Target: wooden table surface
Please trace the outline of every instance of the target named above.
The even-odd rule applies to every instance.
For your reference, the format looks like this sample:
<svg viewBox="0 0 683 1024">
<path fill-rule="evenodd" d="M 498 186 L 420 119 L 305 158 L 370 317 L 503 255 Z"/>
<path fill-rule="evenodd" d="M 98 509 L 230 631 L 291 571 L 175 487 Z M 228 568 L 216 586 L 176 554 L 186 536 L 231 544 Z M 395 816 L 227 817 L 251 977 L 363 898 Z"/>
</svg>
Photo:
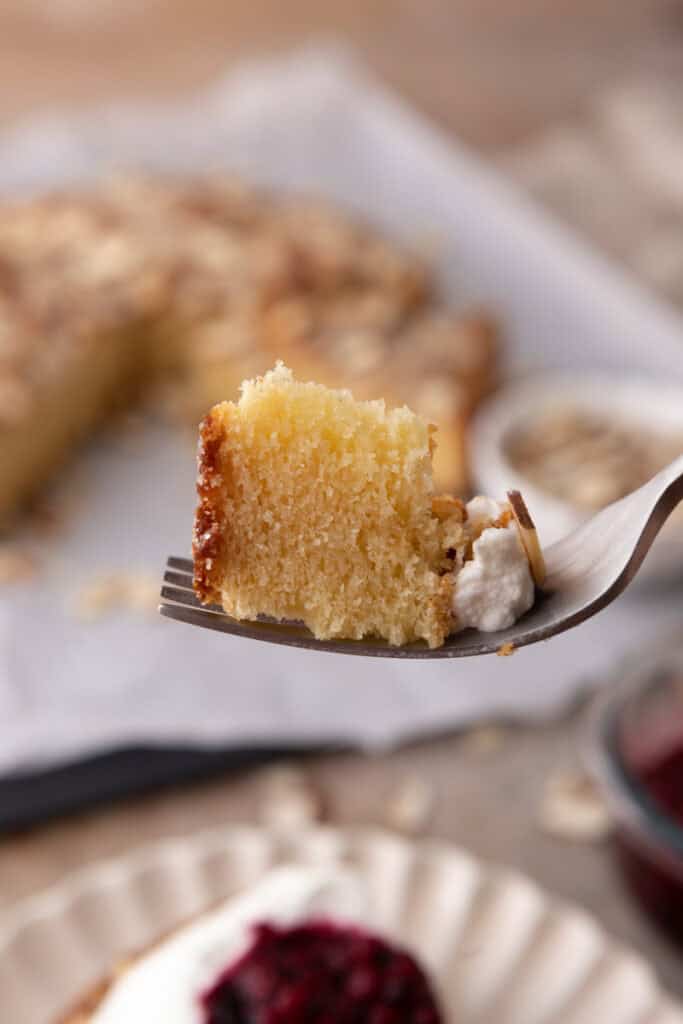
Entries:
<svg viewBox="0 0 683 1024">
<path fill-rule="evenodd" d="M 599 88 L 640 75 L 677 75 L 683 54 L 683 4 L 678 0 L 361 0 L 192 0 L 92 2 L 77 0 L 4 0 L 0 7 L 0 126 L 49 107 L 92 103 L 116 95 L 172 95 L 205 82 L 240 57 L 285 49 L 317 36 L 335 34 L 348 39 L 380 74 L 442 124 L 484 150 L 500 149 L 579 109 Z M 543 836 L 534 822 L 543 780 L 549 773 L 574 759 L 576 719 L 546 727 L 514 729 L 496 751 L 477 754 L 456 735 L 381 756 L 321 757 L 305 767 L 324 800 L 326 820 L 342 823 L 381 821 L 385 796 L 404 776 L 427 780 L 438 798 L 429 833 L 461 842 L 477 854 L 520 867 L 560 896 L 581 902 L 599 917 L 612 932 L 650 956 L 669 988 L 683 996 L 683 959 L 651 930 L 621 891 L 605 846 L 573 845 Z M 206 825 L 257 818 L 264 784 L 263 774 L 253 774 L 153 796 L 0 841 L 0 910 L 86 864 L 159 836 L 188 834 Z"/>
<path fill-rule="evenodd" d="M 228 65 L 248 55 L 281 51 L 320 37 L 344 38 L 387 80 L 437 120 L 480 147 L 496 149 L 531 133 L 542 125 L 577 108 L 603 86 L 639 74 L 678 75 L 683 47 L 683 3 L 679 0 L 286 0 L 117 0 L 1 0 L 0 11 L 0 123 L 54 105 L 93 103 L 112 96 L 169 95 L 209 81 Z"/>
</svg>

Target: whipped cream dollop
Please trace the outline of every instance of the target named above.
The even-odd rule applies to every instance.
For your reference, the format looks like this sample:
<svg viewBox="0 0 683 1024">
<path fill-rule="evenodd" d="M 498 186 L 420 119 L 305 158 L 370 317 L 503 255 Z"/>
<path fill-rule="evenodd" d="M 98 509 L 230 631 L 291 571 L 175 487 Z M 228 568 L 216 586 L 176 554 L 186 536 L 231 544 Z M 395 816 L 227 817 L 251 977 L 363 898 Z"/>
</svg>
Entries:
<svg viewBox="0 0 683 1024">
<path fill-rule="evenodd" d="M 473 558 L 465 562 L 455 579 L 452 602 L 457 629 L 472 627 L 485 633 L 509 627 L 533 605 L 536 593 L 529 563 L 514 520 L 504 527 L 487 526 L 473 543 Z M 468 521 L 476 528 L 483 523 L 498 519 L 505 509 L 502 505 L 490 498 L 476 497 L 467 504 Z"/>
<path fill-rule="evenodd" d="M 202 1019 L 200 999 L 220 974 L 249 947 L 251 926 L 264 921 L 282 925 L 290 925 L 310 917 L 333 917 L 338 920 L 362 921 L 367 915 L 367 901 L 361 882 L 352 872 L 337 868 L 295 867 L 277 868 L 249 892 L 200 917 L 177 932 L 126 970 L 115 982 L 92 1017 L 92 1024 L 131 1024 L 146 1021 L 168 1024 L 198 1024 Z"/>
</svg>

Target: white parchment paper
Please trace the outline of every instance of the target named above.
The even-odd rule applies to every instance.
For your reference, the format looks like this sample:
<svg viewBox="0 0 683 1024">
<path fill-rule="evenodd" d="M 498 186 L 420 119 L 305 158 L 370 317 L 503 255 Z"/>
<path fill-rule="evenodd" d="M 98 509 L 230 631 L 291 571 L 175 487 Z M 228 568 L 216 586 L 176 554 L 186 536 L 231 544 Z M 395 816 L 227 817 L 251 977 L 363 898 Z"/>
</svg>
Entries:
<svg viewBox="0 0 683 1024">
<path fill-rule="evenodd" d="M 79 589 L 101 573 L 120 568 L 160 575 L 167 554 L 188 554 L 193 507 L 194 454 L 191 439 L 151 425 L 135 438 L 108 436 L 99 439 L 66 474 L 61 487 L 76 498 L 62 532 L 43 547 L 44 566 L 39 578 L 0 592 L 0 771 L 66 760 L 87 752 L 131 742 L 187 742 L 201 745 L 340 740 L 378 746 L 493 714 L 544 715 L 562 708 L 578 688 L 597 680 L 634 646 L 645 647 L 674 624 L 682 602 L 680 590 L 628 596 L 597 618 L 550 644 L 518 652 L 515 656 L 424 664 L 340 658 L 250 643 L 123 610 L 86 623 L 72 613 Z M 557 366 L 596 365 L 683 378 L 683 334 L 678 316 L 645 295 L 541 215 L 465 150 L 442 139 L 335 50 L 313 49 L 287 59 L 255 64 L 233 73 L 205 94 L 171 107 L 112 107 L 83 115 L 44 117 L 0 140 L 0 189 L 9 192 L 89 179 L 115 167 L 191 171 L 226 167 L 270 184 L 315 191 L 357 208 L 385 228 L 410 239 L 439 238 L 443 282 L 455 299 L 483 300 L 497 309 L 506 327 L 512 363 Z"/>
</svg>

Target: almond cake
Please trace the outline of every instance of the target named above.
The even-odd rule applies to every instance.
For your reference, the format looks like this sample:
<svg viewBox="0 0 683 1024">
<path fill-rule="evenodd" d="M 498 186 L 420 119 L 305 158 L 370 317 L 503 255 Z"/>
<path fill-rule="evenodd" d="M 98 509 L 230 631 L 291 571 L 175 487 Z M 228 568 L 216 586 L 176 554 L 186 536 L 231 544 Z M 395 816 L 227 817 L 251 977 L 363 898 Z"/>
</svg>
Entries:
<svg viewBox="0 0 683 1024">
<path fill-rule="evenodd" d="M 236 390 L 242 379 L 262 373 L 280 356 L 299 373 L 333 386 L 350 385 L 364 398 L 383 394 L 392 405 L 410 401 L 420 413 L 439 423 L 443 438 L 436 473 L 443 485 L 466 487 L 462 432 L 475 404 L 496 382 L 496 329 L 485 315 L 447 312 L 436 297 L 433 276 L 421 260 L 368 227 L 322 204 L 298 198 L 276 198 L 226 178 L 191 180 L 124 178 L 87 190 L 0 203 L 0 523 L 6 523 L 76 447 L 112 411 L 162 387 L 165 410 L 194 423 L 211 403 Z"/>
<path fill-rule="evenodd" d="M 533 563 L 539 585 L 542 581 L 540 550 L 530 561 L 524 539 L 536 534 L 518 495 L 511 506 L 480 497 L 468 503 L 435 492 L 432 469 L 436 429 L 406 407 L 388 409 L 383 400 L 356 401 L 350 392 L 295 380 L 291 371 L 281 363 L 263 376 L 243 383 L 239 403 L 224 402 L 213 407 L 200 426 L 198 496 L 193 545 L 195 590 L 202 602 L 217 604 L 236 619 L 256 619 L 259 614 L 304 622 L 318 639 L 382 637 L 395 646 L 422 639 L 435 648 L 458 628 L 502 629 L 529 609 L 534 599 Z"/>
</svg>

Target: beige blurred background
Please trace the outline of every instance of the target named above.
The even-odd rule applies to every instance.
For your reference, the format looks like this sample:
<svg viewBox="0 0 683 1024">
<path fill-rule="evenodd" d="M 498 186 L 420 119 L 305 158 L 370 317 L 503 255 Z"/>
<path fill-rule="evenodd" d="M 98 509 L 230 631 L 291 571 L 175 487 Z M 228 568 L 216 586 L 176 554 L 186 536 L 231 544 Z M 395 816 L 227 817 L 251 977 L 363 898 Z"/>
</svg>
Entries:
<svg viewBox="0 0 683 1024">
<path fill-rule="evenodd" d="M 646 74 L 678 76 L 683 48 L 683 4 L 678 0 L 344 0 L 38 0 L 4 0 L 0 5 L 0 124 L 37 109 L 64 104 L 89 104 L 114 95 L 169 95 L 208 81 L 227 65 L 249 54 L 280 51 L 314 38 L 333 36 L 346 39 L 385 79 L 442 124 L 485 150 L 501 148 L 533 133 L 552 120 L 572 113 L 611 82 Z"/>
</svg>

